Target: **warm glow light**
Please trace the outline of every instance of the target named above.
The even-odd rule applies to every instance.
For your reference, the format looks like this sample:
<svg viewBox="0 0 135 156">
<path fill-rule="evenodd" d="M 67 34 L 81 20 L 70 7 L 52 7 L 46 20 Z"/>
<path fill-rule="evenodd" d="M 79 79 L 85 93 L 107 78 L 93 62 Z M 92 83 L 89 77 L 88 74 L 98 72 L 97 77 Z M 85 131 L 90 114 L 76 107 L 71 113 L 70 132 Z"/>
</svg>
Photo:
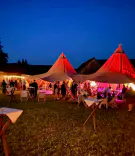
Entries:
<svg viewBox="0 0 135 156">
<path fill-rule="evenodd" d="M 132 87 L 132 88 L 135 92 L 135 84 L 131 83 L 130 82 L 129 86 Z"/>
<path fill-rule="evenodd" d="M 80 88 L 83 89 L 83 85 L 81 84 L 80 83 Z"/>
<path fill-rule="evenodd" d="M 69 79 L 68 84 L 69 89 L 71 86 L 73 81 L 70 77 Z"/>
<path fill-rule="evenodd" d="M 24 79 L 26 77 L 22 76 L 19 76 L 12 75 L 8 76 L 3 76 L 6 78 L 20 78 Z"/>
<path fill-rule="evenodd" d="M 90 85 L 93 87 L 95 87 L 97 85 L 95 81 L 91 81 Z"/>
</svg>

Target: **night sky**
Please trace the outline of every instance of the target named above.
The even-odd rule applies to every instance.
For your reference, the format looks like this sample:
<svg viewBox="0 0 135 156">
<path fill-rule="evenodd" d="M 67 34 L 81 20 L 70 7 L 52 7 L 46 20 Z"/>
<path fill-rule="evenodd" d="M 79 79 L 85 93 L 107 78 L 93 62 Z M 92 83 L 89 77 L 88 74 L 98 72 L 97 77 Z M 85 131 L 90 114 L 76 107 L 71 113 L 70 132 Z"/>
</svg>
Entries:
<svg viewBox="0 0 135 156">
<path fill-rule="evenodd" d="M 17 62 L 18 59 L 26 58 L 30 64 L 40 64 L 44 65 L 49 64 L 53 64 L 63 51 L 73 66 L 76 68 L 83 62 L 95 56 L 98 59 L 107 59 L 113 52 L 117 47 L 119 43 L 122 43 L 124 51 L 126 52 L 129 58 L 135 58 L 135 0 L 76 0 L 0 0 L 0 36 L 2 43 L 4 47 L 3 51 L 9 54 L 9 62 Z"/>
</svg>

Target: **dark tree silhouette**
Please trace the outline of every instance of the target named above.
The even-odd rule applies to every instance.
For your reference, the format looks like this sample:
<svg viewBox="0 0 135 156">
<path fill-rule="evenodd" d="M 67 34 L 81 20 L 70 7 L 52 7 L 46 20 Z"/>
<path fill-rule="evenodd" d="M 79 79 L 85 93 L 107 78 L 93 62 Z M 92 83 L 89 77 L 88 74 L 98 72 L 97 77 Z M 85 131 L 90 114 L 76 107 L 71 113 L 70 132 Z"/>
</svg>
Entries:
<svg viewBox="0 0 135 156">
<path fill-rule="evenodd" d="M 17 62 L 18 65 L 22 65 L 23 66 L 24 64 L 24 66 L 29 64 L 28 63 L 26 59 L 22 59 L 21 62 L 19 59 Z"/>
<path fill-rule="evenodd" d="M 20 65 L 21 63 L 21 61 L 19 59 L 17 63 Z"/>
<path fill-rule="evenodd" d="M 8 63 L 8 54 L 3 52 L 3 46 L 1 44 L 1 40 L 0 43 L 0 65 L 4 65 Z"/>
<path fill-rule="evenodd" d="M 22 59 L 22 65 L 26 64 L 25 63 L 24 59 Z"/>
<path fill-rule="evenodd" d="M 28 63 L 26 59 L 25 59 L 24 63 L 26 64 L 24 65 L 28 65 Z"/>
</svg>

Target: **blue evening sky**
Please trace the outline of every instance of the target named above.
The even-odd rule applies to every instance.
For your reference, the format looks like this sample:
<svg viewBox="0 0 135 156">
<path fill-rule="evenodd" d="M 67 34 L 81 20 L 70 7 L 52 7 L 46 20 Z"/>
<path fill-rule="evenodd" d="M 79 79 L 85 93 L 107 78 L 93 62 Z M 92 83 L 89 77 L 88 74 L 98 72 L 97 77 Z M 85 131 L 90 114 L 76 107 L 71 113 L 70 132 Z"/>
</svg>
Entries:
<svg viewBox="0 0 135 156">
<path fill-rule="evenodd" d="M 30 64 L 40 64 L 44 65 L 49 64 L 53 64 L 63 51 L 73 66 L 76 68 L 83 62 L 91 58 L 91 57 L 95 57 L 98 59 L 107 59 L 113 52 L 117 47 L 119 43 L 122 43 L 124 50 L 127 54 L 129 58 L 135 58 L 135 1 L 131 0 L 63 0 L 0 0 L 0 36 L 2 43 L 4 47 L 3 51 L 9 54 L 9 62 L 17 62 L 18 59 L 26 58 Z"/>
</svg>

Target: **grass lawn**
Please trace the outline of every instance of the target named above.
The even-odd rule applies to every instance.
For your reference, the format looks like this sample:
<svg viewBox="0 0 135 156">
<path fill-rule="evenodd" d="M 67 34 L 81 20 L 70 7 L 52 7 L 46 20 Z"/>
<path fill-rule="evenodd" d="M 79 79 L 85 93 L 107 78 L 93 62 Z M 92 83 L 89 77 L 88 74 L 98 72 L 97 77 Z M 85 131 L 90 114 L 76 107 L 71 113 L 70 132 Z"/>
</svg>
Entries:
<svg viewBox="0 0 135 156">
<path fill-rule="evenodd" d="M 91 111 L 82 106 L 78 108 L 76 103 L 71 101 L 54 101 L 52 97 L 48 95 L 46 103 L 39 103 L 30 101 L 26 103 L 25 102 L 21 103 L 18 95 L 18 102 L 16 103 L 13 102 L 9 107 L 8 97 L 3 97 L 0 93 L 0 106 L 22 109 L 24 111 L 15 124 L 10 124 L 6 132 L 8 141 L 11 151 L 12 156 L 135 156 L 135 111 L 129 113 L 125 107 L 114 109 L 111 108 L 107 111 L 104 109 L 97 110 L 96 115 L 97 128 L 97 132 L 94 132 L 92 119 L 91 118 L 83 129 L 83 124 Z"/>
</svg>

